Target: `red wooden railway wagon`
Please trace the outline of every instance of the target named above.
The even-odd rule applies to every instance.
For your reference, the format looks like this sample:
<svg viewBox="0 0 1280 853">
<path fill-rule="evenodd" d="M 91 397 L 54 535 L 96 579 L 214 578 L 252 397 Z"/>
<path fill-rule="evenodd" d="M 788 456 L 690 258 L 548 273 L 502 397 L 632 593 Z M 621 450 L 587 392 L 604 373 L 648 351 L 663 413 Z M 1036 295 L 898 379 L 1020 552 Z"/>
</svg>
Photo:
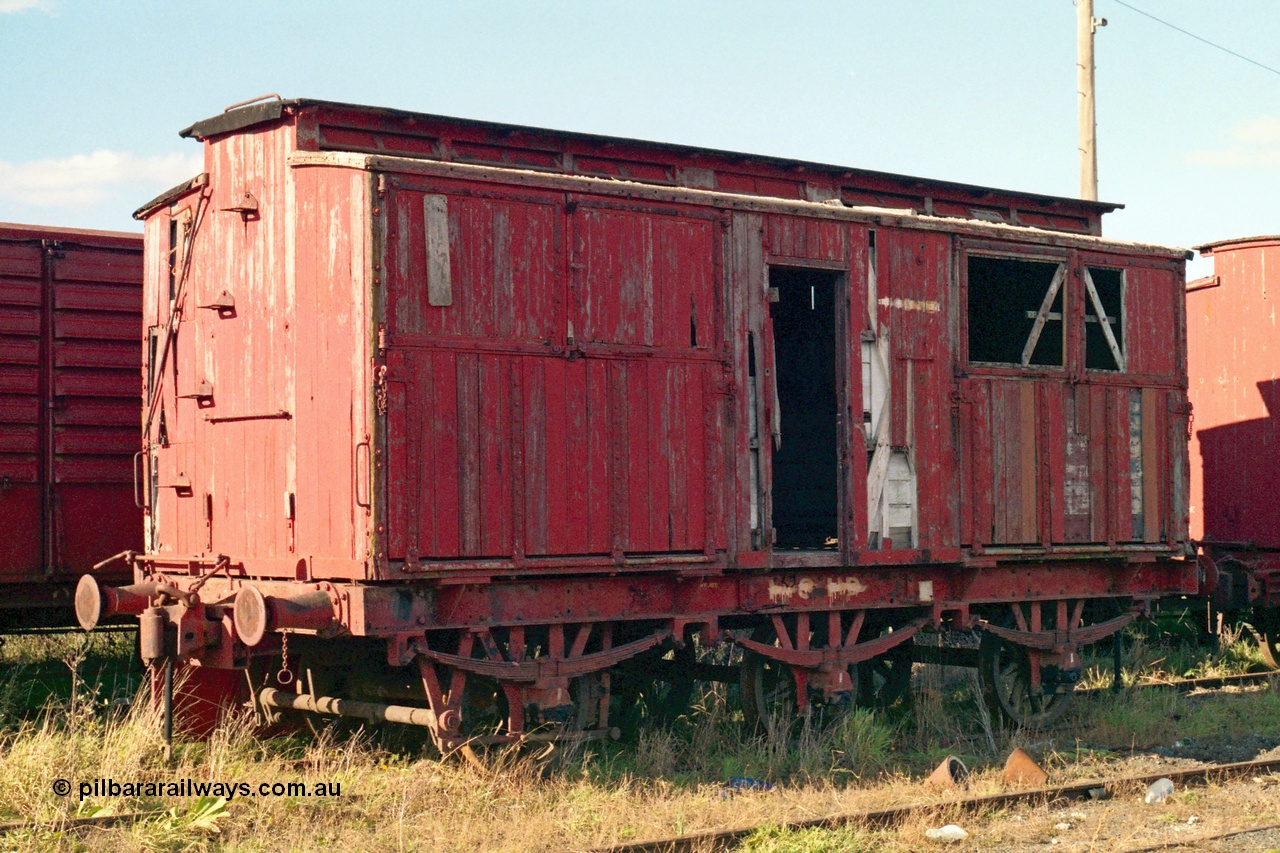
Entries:
<svg viewBox="0 0 1280 853">
<path fill-rule="evenodd" d="M 146 418 L 147 542 L 130 589 L 102 589 L 89 577 L 78 599 L 86 625 L 108 612 L 141 612 L 144 657 L 197 663 L 204 674 L 247 668 L 256 703 L 425 724 L 445 748 L 468 739 L 609 734 L 610 706 L 649 690 L 642 673 L 661 671 L 677 683 L 731 673 L 696 661 L 695 649 L 723 641 L 747 652 L 742 674 L 748 720 L 776 711 L 900 691 L 910 670 L 910 640 L 921 628 L 982 629 L 980 660 L 992 702 L 1020 721 L 1045 720 L 1062 709 L 1079 669 L 1078 647 L 1115 632 L 1158 596 L 1197 591 L 1197 564 L 1187 558 L 1183 251 L 1102 239 L 1100 204 L 784 160 L 307 100 L 271 101 L 232 109 L 182 132 L 205 143 L 205 172 L 146 206 L 148 379 Z"/>
<path fill-rule="evenodd" d="M 137 421 L 142 400 L 137 381 L 141 363 L 137 329 L 141 318 L 142 235 L 0 223 L 0 630 L 74 625 L 73 594 L 76 580 L 106 553 L 141 546 L 141 513 L 131 485 L 131 461 L 138 449 Z M 126 582 L 130 573 L 118 566 L 103 579 Z"/>
<path fill-rule="evenodd" d="M 1191 475 L 1191 534 L 1203 546 L 1202 558 L 1211 581 L 1215 606 L 1226 612 L 1252 611 L 1247 614 L 1267 661 L 1280 669 L 1280 452 L 1280 340 L 1276 325 L 1277 303 L 1280 299 L 1280 237 L 1268 236 L 1219 241 L 1198 248 L 1214 260 L 1214 274 L 1187 284 L 1189 393 L 1195 409 Z"/>
</svg>

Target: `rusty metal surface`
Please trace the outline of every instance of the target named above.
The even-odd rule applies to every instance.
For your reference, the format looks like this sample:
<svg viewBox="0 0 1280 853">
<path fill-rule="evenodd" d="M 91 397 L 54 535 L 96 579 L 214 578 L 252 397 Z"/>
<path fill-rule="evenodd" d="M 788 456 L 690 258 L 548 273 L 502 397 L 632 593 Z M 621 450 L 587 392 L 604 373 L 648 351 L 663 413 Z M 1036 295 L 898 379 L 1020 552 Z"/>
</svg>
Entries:
<svg viewBox="0 0 1280 853">
<path fill-rule="evenodd" d="M 0 583 L 26 583 L 45 591 L 41 596 L 4 595 L 6 608 L 70 607 L 69 585 L 106 553 L 140 547 L 140 512 L 133 503 L 131 460 L 138 447 L 139 388 L 139 323 L 142 240 L 135 234 L 0 224 L 0 530 Z M 128 576 L 119 570 L 105 576 L 111 582 Z"/>
<path fill-rule="evenodd" d="M 1214 278 L 1187 293 L 1187 310 L 1190 395 L 1194 408 L 1194 433 L 1192 441 L 1192 536 L 1209 542 L 1235 543 L 1269 549 L 1280 549 L 1280 506 L 1274 485 L 1280 481 L 1280 342 L 1276 327 L 1276 306 L 1280 298 L 1280 279 L 1275 272 L 1280 261 L 1280 238 L 1259 237 L 1215 243 L 1200 249 L 1214 260 Z"/>
</svg>

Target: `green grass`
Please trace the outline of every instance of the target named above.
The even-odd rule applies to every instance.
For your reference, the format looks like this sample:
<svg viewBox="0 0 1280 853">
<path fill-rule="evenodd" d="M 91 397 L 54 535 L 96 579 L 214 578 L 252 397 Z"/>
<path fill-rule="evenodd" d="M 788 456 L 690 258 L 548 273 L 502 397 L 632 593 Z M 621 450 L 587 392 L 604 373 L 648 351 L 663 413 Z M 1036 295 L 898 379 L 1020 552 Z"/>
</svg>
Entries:
<svg viewBox="0 0 1280 853">
<path fill-rule="evenodd" d="M 1190 678 L 1220 677 L 1269 670 L 1252 636 L 1239 625 L 1226 625 L 1220 635 L 1205 637 L 1194 620 L 1184 614 L 1179 618 L 1167 616 L 1163 619 L 1139 623 L 1123 631 L 1124 652 L 1122 657 L 1121 680 L 1124 687 Z M 1080 688 L 1098 688 L 1111 686 L 1113 679 L 1113 665 L 1109 640 L 1085 651 Z"/>
<path fill-rule="evenodd" d="M 884 849 L 886 842 L 885 833 L 878 833 L 847 827 L 829 829 L 819 828 L 793 830 L 777 827 L 765 827 L 748 836 L 735 850 L 739 853 L 871 853 Z"/>
</svg>

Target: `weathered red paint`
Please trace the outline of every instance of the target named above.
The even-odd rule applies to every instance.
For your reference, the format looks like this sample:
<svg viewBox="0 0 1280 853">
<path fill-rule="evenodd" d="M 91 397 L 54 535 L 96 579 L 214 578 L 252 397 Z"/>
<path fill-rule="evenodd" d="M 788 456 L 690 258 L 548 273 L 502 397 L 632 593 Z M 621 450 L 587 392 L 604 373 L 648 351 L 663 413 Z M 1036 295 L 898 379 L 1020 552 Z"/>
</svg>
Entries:
<svg viewBox="0 0 1280 853">
<path fill-rule="evenodd" d="M 1188 284 L 1186 297 L 1189 352 L 1190 396 L 1195 411 L 1191 456 L 1191 531 L 1224 572 L 1219 591 L 1222 606 L 1280 605 L 1280 502 L 1275 497 L 1275 484 L 1280 481 L 1280 387 L 1275 305 L 1280 284 L 1274 271 L 1280 262 L 1280 238 L 1269 236 L 1223 241 L 1200 247 L 1202 254 L 1213 257 L 1214 275 Z M 1245 575 L 1231 569 L 1230 563 L 1249 567 Z"/>
<path fill-rule="evenodd" d="M 393 666 L 415 656 L 524 655 L 524 627 L 564 639 L 564 624 L 602 625 L 583 661 L 610 659 L 615 628 L 633 643 L 699 626 L 759 624 L 772 614 L 892 611 L 899 628 L 922 620 L 969 625 L 969 608 L 1013 602 L 1155 597 L 1196 591 L 1196 563 L 1187 560 L 1185 379 L 1181 251 L 1098 238 L 1101 205 L 754 157 L 301 100 L 235 112 L 189 129 L 205 142 L 206 173 L 140 211 L 148 234 L 146 324 L 161 341 L 148 423 L 148 545 L 139 573 L 159 570 L 184 589 L 219 566 L 202 595 L 222 606 L 249 580 L 262 595 L 296 607 L 322 589 L 333 605 L 332 631 L 387 638 Z M 791 376 L 778 376 L 770 274 L 806 270 L 833 288 L 836 477 L 833 540 L 816 550 L 773 548 L 773 493 L 776 432 Z M 966 263 L 970 256 L 1040 259 L 1062 266 L 1064 364 L 1024 367 L 969 362 Z M 1087 268 L 1121 269 L 1123 371 L 1086 367 Z M 206 618 L 207 662 L 247 661 L 224 612 Z M 508 651 L 484 646 L 498 626 L 510 630 Z M 457 686 L 434 685 L 440 702 L 454 702 Z M 550 696 L 564 686 L 547 680 L 531 689 Z M 872 507 L 869 480 L 883 488 Z"/>
<path fill-rule="evenodd" d="M 135 234 L 7 224 L 0 224 L 0 530 L 0 604 L 7 624 L 49 620 L 38 613 L 55 607 L 63 621 L 71 619 L 71 595 L 76 578 L 108 554 L 141 547 L 140 514 L 133 501 L 131 460 L 138 447 L 136 426 L 140 401 L 138 389 L 142 240 Z M 118 565 L 103 576 L 110 582 L 129 577 Z"/>
<path fill-rule="evenodd" d="M 1191 530 L 1194 538 L 1222 542 L 1250 542 L 1265 548 L 1280 549 L 1280 501 L 1275 500 L 1275 484 L 1280 481 L 1280 381 L 1276 381 L 1280 362 L 1280 342 L 1275 324 L 1275 305 L 1280 296 L 1280 283 L 1273 269 L 1280 263 L 1280 238 L 1261 236 L 1201 246 L 1200 252 L 1213 257 L 1214 271 L 1212 278 L 1188 285 L 1187 307 L 1190 395 L 1194 408 Z"/>
</svg>

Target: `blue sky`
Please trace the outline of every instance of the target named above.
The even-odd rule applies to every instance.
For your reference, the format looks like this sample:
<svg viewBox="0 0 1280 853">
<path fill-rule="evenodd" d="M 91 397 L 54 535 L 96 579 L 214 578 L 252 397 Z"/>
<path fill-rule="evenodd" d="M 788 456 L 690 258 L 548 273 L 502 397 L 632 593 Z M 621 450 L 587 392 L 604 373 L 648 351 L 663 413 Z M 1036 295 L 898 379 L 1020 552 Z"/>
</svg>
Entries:
<svg viewBox="0 0 1280 853">
<path fill-rule="evenodd" d="M 176 131 L 237 101 L 270 92 L 774 155 L 1060 195 L 1078 193 L 1074 8 L 1071 0 L 927 0 L 816 2 L 488 2 L 352 3 L 0 0 L 0 220 L 136 230 L 129 213 L 148 198 L 199 171 L 199 145 L 178 138 Z M 1279 232 L 1274 201 L 1280 193 L 1280 76 L 1212 49 L 1109 0 L 1095 0 L 1095 14 L 1110 20 L 1097 39 L 1100 198 L 1127 205 L 1103 222 L 1109 236 L 1185 246 L 1233 236 Z M 1280 9 L 1273 0 L 1129 0 L 1131 4 L 1272 67 L 1280 68 Z"/>
</svg>

